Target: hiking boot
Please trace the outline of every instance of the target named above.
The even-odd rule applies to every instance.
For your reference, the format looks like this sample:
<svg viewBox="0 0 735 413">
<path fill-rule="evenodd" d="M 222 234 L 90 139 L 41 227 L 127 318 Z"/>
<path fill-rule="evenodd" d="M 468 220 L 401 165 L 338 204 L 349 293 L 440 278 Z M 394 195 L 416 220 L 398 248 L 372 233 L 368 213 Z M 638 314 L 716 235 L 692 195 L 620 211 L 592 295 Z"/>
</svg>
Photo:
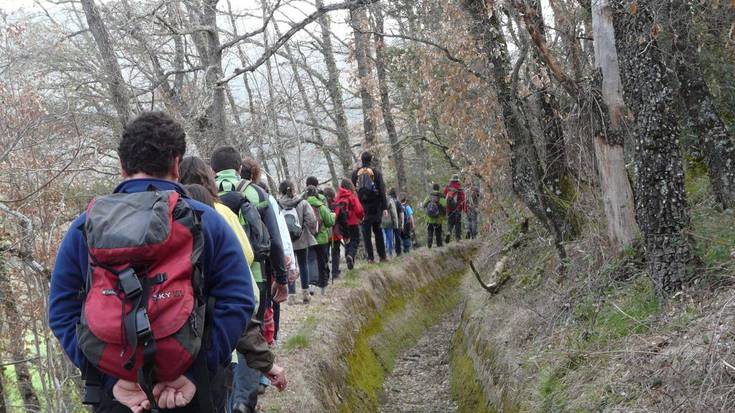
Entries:
<svg viewBox="0 0 735 413">
<path fill-rule="evenodd" d="M 384 258 L 380 258 L 380 262 L 383 263 L 385 263 L 389 261 L 388 257 L 382 257 Z"/>
<path fill-rule="evenodd" d="M 321 287 L 320 290 L 321 295 L 324 296 L 326 293 L 326 287 Z"/>
<path fill-rule="evenodd" d="M 291 305 L 295 305 L 296 303 L 296 299 L 295 294 L 289 294 L 288 297 L 288 304 Z"/>
<path fill-rule="evenodd" d="M 312 283 L 312 285 L 310 285 L 308 290 L 309 294 L 309 295 L 313 296 L 315 293 L 315 287 Z"/>
<path fill-rule="evenodd" d="M 353 257 L 348 255 L 345 260 L 346 260 L 346 262 L 348 270 L 352 270 L 354 267 L 354 261 Z"/>
<path fill-rule="evenodd" d="M 371 264 L 375 264 L 375 260 L 373 259 L 369 259 L 368 262 L 368 264 L 373 265 Z"/>
<path fill-rule="evenodd" d="M 311 298 L 308 290 L 306 289 L 303 290 L 303 302 L 304 304 L 308 304 L 309 303 Z"/>
<path fill-rule="evenodd" d="M 445 235 L 445 244 L 449 244 L 451 240 L 451 235 L 447 235 L 446 237 Z"/>
</svg>

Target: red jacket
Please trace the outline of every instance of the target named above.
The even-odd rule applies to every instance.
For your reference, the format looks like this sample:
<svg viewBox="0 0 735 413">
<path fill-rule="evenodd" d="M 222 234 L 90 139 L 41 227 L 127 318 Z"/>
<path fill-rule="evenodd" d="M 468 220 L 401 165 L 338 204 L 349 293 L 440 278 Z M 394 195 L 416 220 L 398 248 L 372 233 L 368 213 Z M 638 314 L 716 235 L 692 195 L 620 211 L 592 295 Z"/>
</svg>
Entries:
<svg viewBox="0 0 735 413">
<path fill-rule="evenodd" d="M 444 188 L 444 192 L 445 198 L 451 189 L 458 191 L 457 200 L 457 207 L 453 209 L 447 207 L 448 212 L 458 211 L 465 212 L 467 211 L 467 205 L 464 190 L 459 182 L 451 182 Z"/>
<path fill-rule="evenodd" d="M 335 204 L 342 204 L 346 205 L 347 213 L 347 223 L 351 226 L 359 225 L 362 221 L 365 215 L 364 209 L 355 193 L 347 189 L 340 187 L 338 192 L 334 201 Z"/>
</svg>

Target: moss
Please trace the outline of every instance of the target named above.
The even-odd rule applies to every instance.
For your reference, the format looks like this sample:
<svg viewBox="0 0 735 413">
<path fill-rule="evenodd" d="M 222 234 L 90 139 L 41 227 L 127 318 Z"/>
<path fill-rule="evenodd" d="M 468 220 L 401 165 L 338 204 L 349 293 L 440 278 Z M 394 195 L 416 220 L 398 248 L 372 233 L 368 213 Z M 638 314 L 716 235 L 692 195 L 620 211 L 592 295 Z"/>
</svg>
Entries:
<svg viewBox="0 0 735 413">
<path fill-rule="evenodd" d="M 379 410 L 380 400 L 385 375 L 392 370 L 396 359 L 400 353 L 414 345 L 428 327 L 434 324 L 457 304 L 459 297 L 459 286 L 464 270 L 436 280 L 417 290 L 409 296 L 398 295 L 389 299 L 386 303 L 357 333 L 353 349 L 346 357 L 347 373 L 342 402 L 338 407 L 338 412 L 374 412 Z"/>
<path fill-rule="evenodd" d="M 306 317 L 298 331 L 293 335 L 288 338 L 284 344 L 284 350 L 289 351 L 297 349 L 301 349 L 309 347 L 311 338 L 312 335 L 318 322 L 317 318 L 313 315 Z"/>
<path fill-rule="evenodd" d="M 476 372 L 471 359 L 464 350 L 463 333 L 459 330 L 455 333 L 450 354 L 451 374 L 450 378 L 451 390 L 452 395 L 458 406 L 457 413 L 496 413 L 497 410 L 490 408 L 482 387 L 476 376 Z"/>
</svg>

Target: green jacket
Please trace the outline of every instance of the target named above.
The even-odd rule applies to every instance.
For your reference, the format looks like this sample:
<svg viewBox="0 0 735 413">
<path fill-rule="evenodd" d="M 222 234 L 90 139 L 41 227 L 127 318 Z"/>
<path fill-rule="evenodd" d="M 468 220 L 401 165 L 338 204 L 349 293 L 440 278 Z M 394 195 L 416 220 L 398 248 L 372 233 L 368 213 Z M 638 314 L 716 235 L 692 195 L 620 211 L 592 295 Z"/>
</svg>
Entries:
<svg viewBox="0 0 735 413">
<path fill-rule="evenodd" d="M 438 191 L 434 191 L 427 196 L 422 204 L 425 212 L 428 203 L 429 205 L 431 195 L 437 195 L 439 199 L 439 204 L 444 208 L 444 213 L 437 217 L 432 217 L 426 216 L 426 224 L 444 224 L 446 221 L 446 210 L 447 206 L 446 203 L 446 199 L 442 193 Z"/>
<path fill-rule="evenodd" d="M 242 179 L 236 171 L 232 169 L 224 170 L 216 174 L 215 181 L 220 195 L 227 192 L 234 191 Z M 250 203 L 261 207 L 259 196 L 257 190 L 250 185 L 248 185 L 243 192 L 243 193 Z M 251 266 L 251 271 L 256 282 L 263 282 L 264 280 L 262 274 L 260 262 L 254 262 Z M 240 221 L 241 225 L 245 225 L 245 222 L 241 216 Z"/>
<path fill-rule="evenodd" d="M 335 214 L 326 206 L 326 198 L 320 194 L 317 196 L 311 196 L 306 198 L 306 200 L 313 208 L 318 209 L 322 223 L 320 230 L 315 236 L 318 244 L 323 245 L 329 243 L 329 237 L 330 229 L 335 223 Z"/>
</svg>

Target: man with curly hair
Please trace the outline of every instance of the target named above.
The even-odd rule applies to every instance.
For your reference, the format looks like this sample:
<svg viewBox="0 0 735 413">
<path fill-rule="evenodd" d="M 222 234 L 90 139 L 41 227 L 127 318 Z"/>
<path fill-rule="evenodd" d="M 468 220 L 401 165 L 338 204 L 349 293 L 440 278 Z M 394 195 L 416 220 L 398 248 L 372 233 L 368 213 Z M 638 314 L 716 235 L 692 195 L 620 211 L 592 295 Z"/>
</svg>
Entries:
<svg viewBox="0 0 735 413">
<path fill-rule="evenodd" d="M 181 199 L 195 215 L 200 217 L 200 223 L 194 239 L 201 242 L 201 251 L 196 266 L 201 269 L 204 301 L 213 303 L 204 328 L 202 348 L 196 360 L 186 372 L 174 380 L 153 382 L 151 386 L 106 375 L 96 370 L 87 352 L 83 353 L 77 328 L 82 319 L 85 301 L 79 295 L 92 293 L 87 284 L 89 271 L 102 264 L 89 258 L 93 254 L 87 244 L 95 241 L 86 235 L 94 232 L 87 220 L 88 212 L 81 214 L 72 224 L 59 249 L 51 279 L 49 302 L 49 325 L 70 359 L 86 375 L 89 389 L 91 373 L 94 369 L 97 380 L 94 412 L 129 412 L 138 413 L 157 407 L 169 412 L 224 411 L 224 392 L 225 366 L 229 365 L 232 351 L 253 313 L 255 305 L 250 271 L 237 238 L 220 214 L 204 204 L 187 198 L 185 190 L 178 184 L 179 164 L 186 150 L 185 134 L 182 127 L 167 114 L 147 111 L 125 125 L 118 149 L 123 180 L 113 193 L 142 197 L 149 191 L 170 191 L 174 199 Z M 111 315 L 121 312 L 121 298 L 127 300 L 131 291 L 125 284 L 125 269 L 119 275 L 118 288 L 101 291 L 101 296 L 112 297 L 103 302 L 105 309 L 97 322 L 109 322 Z M 143 276 L 134 274 L 135 282 L 145 298 L 155 279 L 165 284 L 167 273 Z M 154 301 L 180 297 L 187 292 L 179 290 L 148 298 Z M 140 333 L 141 320 L 135 314 L 132 333 Z M 190 315 L 189 321 L 196 332 L 198 320 Z M 129 232 L 130 228 L 118 228 L 118 234 Z M 144 227 L 156 226 L 155 222 L 140 224 Z M 129 210 L 121 206 L 123 214 Z M 134 345 L 133 354 L 138 350 Z"/>
</svg>

